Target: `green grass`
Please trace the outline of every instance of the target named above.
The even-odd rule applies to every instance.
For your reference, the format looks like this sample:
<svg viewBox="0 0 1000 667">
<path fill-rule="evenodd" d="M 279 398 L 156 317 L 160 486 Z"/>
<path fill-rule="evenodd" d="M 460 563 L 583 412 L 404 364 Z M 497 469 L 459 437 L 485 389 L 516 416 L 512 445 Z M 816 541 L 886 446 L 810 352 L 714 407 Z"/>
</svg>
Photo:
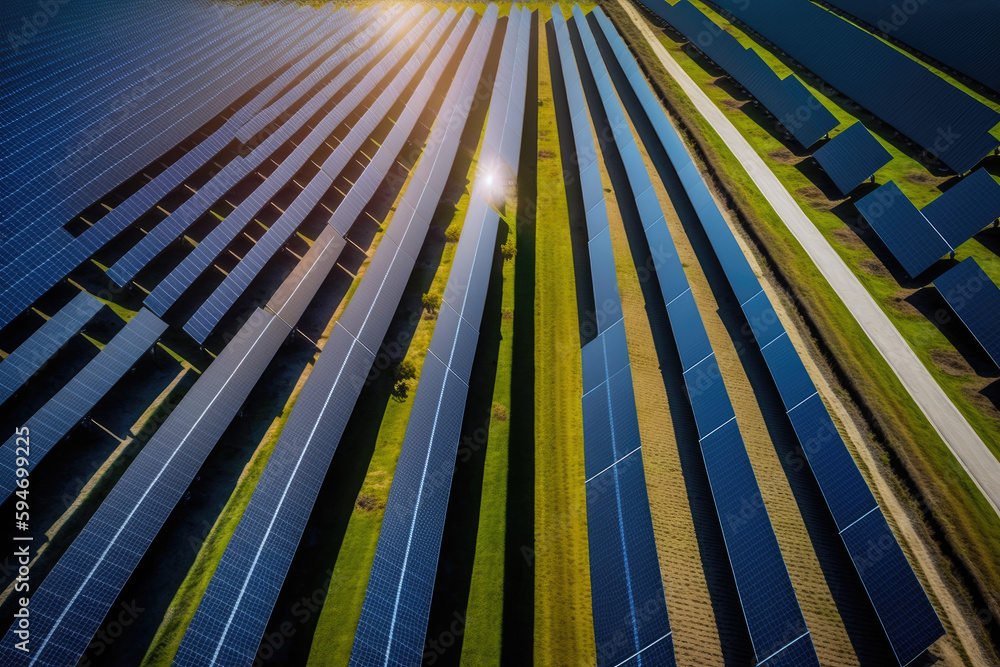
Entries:
<svg viewBox="0 0 1000 667">
<path fill-rule="evenodd" d="M 946 552 L 951 551 L 974 580 L 975 588 L 995 610 L 1000 608 L 1000 555 L 994 547 L 1000 542 L 1000 523 L 988 503 L 920 411 L 876 349 L 723 142 L 674 81 L 666 74 L 652 50 L 614 0 L 601 4 L 627 38 L 674 115 L 686 131 L 686 138 L 733 200 L 769 266 L 792 296 L 842 383 L 862 409 L 893 472 L 900 476 L 901 491 L 909 495 L 912 508 L 942 529 Z M 948 342 L 922 317 L 906 317 L 886 306 L 886 295 L 896 290 L 891 280 L 858 274 L 926 363 L 928 346 L 945 346 Z M 726 114 L 766 158 L 792 194 L 803 201 L 799 189 L 812 184 L 795 169 L 776 164 L 767 155 L 781 145 L 748 116 L 725 108 Z M 945 378 L 941 383 L 984 438 L 995 445 L 1000 439 L 996 421 L 988 418 L 955 391 L 961 379 Z M 851 266 L 857 267 L 860 256 L 873 257 L 867 249 L 848 249 L 831 236 L 831 230 L 844 225 L 834 215 L 816 210 L 807 203 L 803 208 Z M 725 92 L 707 83 L 711 77 L 665 35 L 661 40 L 669 52 L 721 107 Z M 880 180 L 908 169 L 924 171 L 916 162 L 896 152 L 888 171 L 879 173 Z M 996 278 L 996 258 L 983 257 L 992 274 Z M 906 185 L 907 194 L 919 200 L 914 189 Z M 933 374 L 941 381 L 941 371 L 932 367 Z M 835 106 L 832 110 L 841 118 L 844 112 Z M 781 258 L 779 265 L 767 258 Z"/>
<path fill-rule="evenodd" d="M 400 454 L 415 393 L 412 389 L 419 380 L 419 370 L 405 399 L 389 401 L 382 418 L 375 446 L 359 495 L 366 503 L 356 503 L 352 513 L 335 563 L 327 596 L 318 620 L 308 661 L 309 665 L 342 665 L 348 663 L 373 561 L 394 471 Z M 416 327 L 404 359 L 420 370 L 432 337 L 436 318 L 422 318 Z M 428 293 L 443 294 L 458 243 L 450 241 L 444 244 L 440 264 L 433 270 L 433 278 Z M 461 226 L 464 221 L 470 194 L 467 190 L 457 203 L 450 219 L 433 221 L 431 234 L 455 225 Z M 470 180 L 474 177 L 479 151 L 478 146 L 467 173 Z"/>
<path fill-rule="evenodd" d="M 539 71 L 538 140 L 536 242 L 535 304 L 535 540 L 533 554 L 535 573 L 535 611 L 534 660 L 536 665 L 581 665 L 592 661 L 595 651 L 591 609 L 582 424 L 582 379 L 576 287 L 569 218 L 549 63 L 549 52 L 544 25 L 550 17 L 543 14 L 540 21 L 538 53 Z"/>
</svg>

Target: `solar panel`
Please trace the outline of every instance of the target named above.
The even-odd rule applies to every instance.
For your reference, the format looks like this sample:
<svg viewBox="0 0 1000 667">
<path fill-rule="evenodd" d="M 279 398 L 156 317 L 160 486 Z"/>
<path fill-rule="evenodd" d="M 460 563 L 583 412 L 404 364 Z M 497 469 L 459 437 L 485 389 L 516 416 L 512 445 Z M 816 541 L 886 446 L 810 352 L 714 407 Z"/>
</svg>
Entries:
<svg viewBox="0 0 1000 667">
<path fill-rule="evenodd" d="M 289 327 L 269 313 L 258 310 L 199 378 L 150 439 L 93 516 L 32 596 L 33 656 L 42 664 L 55 665 L 76 664 L 144 553 L 200 469 L 203 462 L 230 423 L 289 332 Z M 19 653 L 12 647 L 17 640 L 9 631 L 0 643 L 0 656 L 10 657 Z"/>
<path fill-rule="evenodd" d="M 578 162 L 589 236 L 588 251 L 599 336 L 582 347 L 584 443 L 592 599 L 597 665 L 616 665 L 631 661 L 674 665 L 673 647 L 645 485 L 639 427 L 608 218 L 595 147 L 585 106 L 586 100 L 567 25 L 559 6 L 554 6 L 552 16 L 573 131 Z M 625 118 L 606 108 L 616 147 L 623 161 L 634 168 L 635 146 Z M 603 95 L 607 93 L 607 73 L 594 66 L 593 44 L 583 41 L 590 69 Z M 581 33 L 587 28 L 584 17 L 575 6 L 573 19 Z M 643 211 L 658 210 L 656 200 L 642 199 Z"/>
<path fill-rule="evenodd" d="M 894 47 L 821 6 L 797 0 L 762 0 L 748 4 L 738 0 L 715 0 L 712 4 L 731 14 L 839 91 L 876 115 L 937 157 L 956 173 L 965 173 L 1000 144 L 1000 140 L 989 133 L 1000 121 L 1000 114 Z M 659 13 L 667 3 L 653 0 L 650 5 Z M 782 21 L 773 20 L 780 14 Z"/>
<path fill-rule="evenodd" d="M 87 414 L 153 344 L 166 328 L 166 324 L 146 310 L 140 310 L 126 325 L 84 368 L 31 417 L 23 424 L 30 429 L 31 453 L 29 470 L 33 469 L 44 456 L 84 418 Z M 14 467 L 17 436 L 11 436 L 3 446 L 3 453 L 0 457 L 0 469 L 6 473 L 0 484 L 0 492 L 5 500 L 16 489 Z"/>
<path fill-rule="evenodd" d="M 991 40 L 1000 30 L 1000 6 L 994 3 L 965 2 L 961 3 L 933 0 L 921 2 L 918 11 L 900 11 L 901 6 L 891 0 L 833 0 L 829 3 L 868 23 L 877 33 L 882 32 L 978 80 L 995 91 L 1000 92 L 1000 69 L 996 68 L 994 55 L 990 48 Z"/>
<path fill-rule="evenodd" d="M 103 303 L 85 292 L 81 292 L 61 309 L 0 363 L 0 405 L 19 389 L 74 335 L 103 307 Z"/>
<path fill-rule="evenodd" d="M 326 114 L 311 132 L 261 185 L 243 201 L 203 239 L 193 251 L 146 298 L 145 303 L 156 312 L 164 313 L 211 263 L 266 204 L 286 185 L 350 112 L 357 108 L 388 72 L 442 15 L 433 8 L 423 18 L 418 25 L 409 30 L 393 47 L 330 113 Z M 385 48 L 392 44 L 391 36 L 407 28 L 405 16 L 380 42 Z M 253 152 L 261 152 L 260 162 L 273 148 L 263 144 Z M 264 142 L 290 131 L 284 128 Z"/>
<path fill-rule="evenodd" d="M 856 207 L 905 271 L 912 277 L 918 276 L 944 255 L 952 253 L 953 249 L 898 187 L 894 182 L 890 181 L 856 202 Z"/>
<path fill-rule="evenodd" d="M 997 366 L 1000 366 L 1000 289 L 996 286 L 979 266 L 973 258 L 968 258 L 943 274 L 934 281 L 934 285 L 958 317 L 976 339 Z"/>
<path fill-rule="evenodd" d="M 372 313 L 383 310 L 386 304 L 398 304 L 406 281 L 385 286 L 373 301 L 362 300 L 360 289 L 352 298 L 330 336 L 291 413 L 251 499 L 179 647 L 175 662 L 179 665 L 200 665 L 217 658 L 222 664 L 242 663 L 252 660 L 323 479 L 344 428 L 374 360 L 374 354 L 341 324 L 356 311 Z M 417 172 L 424 174 L 439 169 L 450 172 L 455 154 L 438 155 L 442 135 L 466 119 L 473 98 L 467 94 L 473 81 L 478 82 L 485 59 L 485 49 L 470 49 L 470 57 L 464 58 L 427 143 L 434 147 L 417 165 Z M 411 225 L 424 230 L 438 202 L 421 208 Z M 494 23 L 483 20 L 477 30 L 475 45 L 489 40 Z M 396 250 L 388 239 L 382 239 L 373 261 Z M 361 283 L 382 281 L 393 272 L 387 269 L 383 276 L 367 273 Z M 367 323 L 361 327 L 362 335 L 376 332 Z M 412 268 L 412 258 L 400 258 Z M 380 343 L 386 332 L 382 329 L 376 344 Z M 496 17 L 495 7 L 487 14 Z"/>
<path fill-rule="evenodd" d="M 360 53 L 355 50 L 381 30 L 382 21 L 371 24 L 351 42 L 340 49 L 334 57 L 326 61 L 327 66 L 336 66 L 351 58 L 343 70 L 289 119 L 245 157 L 237 156 L 193 195 L 151 229 L 147 235 L 116 262 L 106 273 L 120 285 L 126 284 L 147 264 L 238 182 L 249 174 L 284 144 L 318 112 L 357 74 L 392 44 L 392 38 L 421 12 L 419 7 L 414 7 L 368 48 Z M 241 221 L 246 225 L 254 213 L 261 208 L 302 165 L 344 118 L 352 106 L 338 104 L 339 114 L 327 114 L 271 176 L 227 217 L 229 223 L 217 234 L 217 238 Z M 390 13 L 383 21 L 396 16 Z M 158 307 L 162 313 L 167 309 Z M 207 254 L 207 247 L 201 254 Z"/>
<path fill-rule="evenodd" d="M 985 227 L 1000 219 L 1000 185 L 986 169 L 978 169 L 959 181 L 921 210 L 924 216 L 948 243 L 952 248 L 957 248 Z"/>
<path fill-rule="evenodd" d="M 891 533 L 883 533 L 879 549 L 889 555 L 887 577 L 879 578 L 864 575 L 873 552 L 867 546 L 843 536 L 859 518 L 881 514 L 861 474 L 841 438 L 763 290 L 754 277 L 745 256 L 733 249 L 735 241 L 725 244 L 725 221 L 705 214 L 711 209 L 707 197 L 701 207 L 695 207 L 731 286 L 748 296 L 738 297 L 750 328 L 757 340 L 783 402 L 805 458 L 831 512 L 855 568 L 866 587 L 883 589 L 869 595 L 878 618 L 888 620 L 887 635 L 899 656 L 918 654 L 944 633 L 942 626 Z M 627 48 L 601 9 L 593 12 L 619 61 L 625 63 L 623 70 L 677 172 L 681 173 L 686 195 L 704 198 L 705 191 L 692 161 L 647 83 L 643 79 Z M 785 636 L 785 641 L 793 640 L 774 655 L 764 655 L 762 665 L 816 664 L 811 640 Z M 731 444 L 739 435 L 733 419 L 708 435 L 701 433 L 707 468 L 711 466 L 705 444 L 717 439 L 729 443 L 730 450 L 739 451 Z M 889 628 L 900 613 L 914 626 L 913 641 Z M 714 402 L 688 383 L 693 408 L 698 401 L 710 408 Z M 761 644 L 777 643 L 772 635 L 771 640 L 754 640 L 755 653 L 761 661 Z M 716 373 L 708 373 L 703 375 L 710 380 Z M 904 582 L 897 589 L 895 579 Z M 721 460 L 731 460 L 729 452 Z M 905 592 L 896 598 L 896 590 Z M 694 368 L 684 375 L 694 375 Z"/>
<path fill-rule="evenodd" d="M 228 274 L 222 283 L 191 317 L 183 328 L 199 342 L 203 342 L 251 281 L 315 206 L 332 185 L 333 180 L 368 138 L 371 127 L 381 120 L 404 91 L 426 60 L 434 46 L 451 26 L 451 21 L 445 20 L 438 23 L 404 67 L 382 91 L 379 96 L 341 142 L 299 195 Z M 449 60 L 471 21 L 471 15 L 466 14 L 452 32 L 435 59 L 443 64 Z"/>
<path fill-rule="evenodd" d="M 830 177 L 841 193 L 846 195 L 888 163 L 892 159 L 891 155 L 865 127 L 862 123 L 858 122 L 837 135 L 826 144 L 815 151 L 814 156 L 824 170 Z"/>
</svg>

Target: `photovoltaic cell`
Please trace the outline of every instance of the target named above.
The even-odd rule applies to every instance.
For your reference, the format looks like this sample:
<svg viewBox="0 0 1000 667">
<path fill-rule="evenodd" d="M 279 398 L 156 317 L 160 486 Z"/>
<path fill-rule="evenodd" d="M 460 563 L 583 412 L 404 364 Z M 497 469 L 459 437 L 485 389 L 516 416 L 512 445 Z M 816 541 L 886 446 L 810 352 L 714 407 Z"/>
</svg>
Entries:
<svg viewBox="0 0 1000 667">
<path fill-rule="evenodd" d="M 147 310 L 140 310 L 112 340 L 61 390 L 23 424 L 30 429 L 30 471 L 64 437 L 68 434 L 156 341 L 167 325 Z M 0 456 L 0 470 L 4 472 L 0 487 L 4 500 L 16 488 L 14 470 L 16 436 L 11 436 L 3 446 Z"/>
<path fill-rule="evenodd" d="M 0 405 L 19 389 L 74 335 L 103 307 L 103 303 L 85 292 L 81 292 L 47 321 L 24 342 L 0 363 Z"/>
<path fill-rule="evenodd" d="M 824 170 L 830 177 L 841 193 L 846 195 L 888 163 L 892 159 L 891 155 L 865 127 L 862 123 L 858 122 L 837 135 L 826 144 L 815 151 L 814 156 Z"/>
<path fill-rule="evenodd" d="M 174 664 L 191 665 L 248 663 L 252 660 L 341 435 L 374 360 L 374 354 L 364 346 L 340 323 L 354 310 L 373 312 L 387 302 L 398 304 L 406 279 L 402 283 L 384 288 L 375 301 L 363 301 L 356 292 L 330 336 L 291 413 L 251 499 L 179 647 Z M 469 94 L 479 80 L 485 54 L 475 52 L 459 66 L 459 73 L 450 88 L 427 144 L 440 147 L 440 134 L 463 125 L 473 98 Z M 416 169 L 419 174 L 437 168 L 450 171 L 455 152 L 443 156 L 426 153 Z M 420 219 L 409 223 L 424 232 L 433 210 L 419 210 Z M 396 251 L 385 238 L 375 256 Z M 492 23 L 483 22 L 477 32 L 491 33 Z M 365 334 L 373 331 L 367 323 L 360 328 Z M 373 279 L 367 272 L 361 286 Z M 496 8 L 491 8 L 488 13 L 495 18 Z M 383 328 L 377 342 L 385 336 Z"/>
<path fill-rule="evenodd" d="M 978 169 L 960 180 L 952 187 L 924 207 L 921 211 L 924 216 L 948 243 L 952 248 L 957 248 L 985 227 L 1000 219 L 1000 185 L 986 169 Z"/>
<path fill-rule="evenodd" d="M 862 541 L 847 539 L 843 532 L 849 530 L 860 517 L 882 515 L 863 478 L 808 377 L 804 367 L 756 280 L 748 279 L 752 274 L 746 257 L 734 251 L 724 251 L 722 225 L 703 214 L 708 210 L 707 202 L 695 208 L 703 225 L 713 224 L 716 234 L 709 232 L 709 238 L 731 284 L 741 276 L 747 276 L 739 290 L 749 295 L 740 302 L 784 403 L 804 456 L 822 492 L 853 563 L 869 592 L 876 614 L 882 619 L 889 639 L 903 665 L 918 654 L 944 633 L 940 622 L 890 531 L 883 532 L 879 549 L 886 554 L 886 578 L 865 576 L 872 550 Z M 597 9 L 594 13 L 618 60 L 624 64 L 622 69 L 676 170 L 682 174 L 682 183 L 688 196 L 705 196 L 690 157 L 617 32 L 601 10 Z M 790 642 L 773 655 L 756 655 L 767 665 L 816 664 L 811 642 L 788 636 Z M 900 613 L 915 627 L 911 638 L 889 628 Z M 736 437 L 738 433 L 723 436 L 734 429 L 734 421 L 726 424 L 709 437 L 715 440 Z M 895 579 L 903 582 L 897 589 Z"/>
<path fill-rule="evenodd" d="M 967 258 L 935 280 L 933 284 L 962 322 L 969 330 L 997 366 L 1000 366 L 1000 290 L 979 266 L 973 258 Z"/>
<path fill-rule="evenodd" d="M 890 181 L 856 202 L 856 207 L 910 277 L 918 276 L 944 255 L 954 252 L 952 247 L 902 192 L 894 182 Z"/>
</svg>

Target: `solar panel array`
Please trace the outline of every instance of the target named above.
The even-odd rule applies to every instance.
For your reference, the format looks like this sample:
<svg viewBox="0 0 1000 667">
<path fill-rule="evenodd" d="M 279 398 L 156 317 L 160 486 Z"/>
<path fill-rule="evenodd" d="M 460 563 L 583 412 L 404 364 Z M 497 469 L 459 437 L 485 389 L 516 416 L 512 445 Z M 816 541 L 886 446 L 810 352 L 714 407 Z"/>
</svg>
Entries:
<svg viewBox="0 0 1000 667">
<path fill-rule="evenodd" d="M 956 266 L 950 269 L 934 281 L 934 285 L 958 317 L 976 339 L 997 366 L 1000 366 L 1000 289 L 985 273 L 973 258 L 967 258 Z"/>
<path fill-rule="evenodd" d="M 924 66 L 866 31 L 814 3 L 797 0 L 713 0 L 712 4 L 733 15 L 832 86 L 907 136 L 958 174 L 968 172 L 983 158 L 1000 145 L 1000 139 L 989 133 L 1000 121 L 1000 114 L 948 82 Z"/>
<path fill-rule="evenodd" d="M 470 196 L 469 205 L 430 345 L 424 363 L 392 483 L 351 655 L 351 665 L 419 664 L 423 655 L 440 548 L 473 363 L 497 242 L 499 214 L 489 206 L 493 191 L 490 172 L 480 167 Z M 507 23 L 479 160 L 480 165 L 502 163 L 517 166 L 524 112 L 531 17 L 530 10 L 513 8 Z"/>
<path fill-rule="evenodd" d="M 992 49 L 996 35 L 1000 33 L 1000 5 L 990 2 L 935 0 L 921 0 L 919 5 L 901 5 L 891 0 L 827 0 L 828 4 L 838 8 L 867 23 L 876 31 L 898 40 L 1000 92 L 1000 68 L 996 67 L 995 53 Z"/>
<path fill-rule="evenodd" d="M 773 116 L 807 149 L 839 125 L 839 121 L 793 74 L 783 80 L 766 64 L 754 50 L 745 48 L 730 34 L 715 24 L 700 10 L 687 0 L 672 5 L 662 0 L 651 0 L 648 7 L 682 34 L 695 46 L 725 71 L 770 111 Z"/>
<path fill-rule="evenodd" d="M 170 17 L 176 23 L 190 22 L 191 33 L 163 59 L 145 58 L 130 75 L 119 79 L 113 90 L 126 94 L 102 103 L 71 104 L 65 112 L 68 120 L 46 124 L 47 132 L 36 135 L 36 141 L 45 141 L 45 148 L 34 151 L 25 159 L 10 157 L 16 166 L 2 171 L 13 180 L 4 190 L 4 200 L 13 229 L 34 224 L 34 233 L 41 231 L 37 219 L 50 226 L 68 219 L 94 201 L 95 193 L 105 194 L 235 102 L 251 85 L 255 85 L 274 71 L 274 64 L 283 62 L 303 30 L 312 30 L 316 22 L 329 12 L 297 12 L 287 7 L 271 13 L 262 30 L 256 20 L 266 11 L 260 7 L 224 14 L 232 19 L 224 21 L 206 14 L 211 10 L 203 7 Z M 135 35 L 147 35 L 148 25 L 136 29 Z M 105 32 L 100 22 L 89 29 Z M 55 151 L 66 150 L 62 160 Z M 149 11 L 152 3 L 142 5 Z"/>
<path fill-rule="evenodd" d="M 944 255 L 954 252 L 953 248 L 930 223 L 894 182 L 890 181 L 856 202 L 856 207 L 895 258 L 910 276 L 917 276 L 928 268 Z"/>
<path fill-rule="evenodd" d="M 35 242 L 13 261 L 0 269 L 0 280 L 5 286 L 0 294 L 0 325 L 7 323 L 27 306 L 63 278 L 74 268 L 131 224 L 231 142 L 237 128 L 262 107 L 292 79 L 302 73 L 297 64 L 287 70 L 229 118 L 221 128 L 206 138 L 90 227 L 74 240 L 61 227 Z M 356 18 L 344 11 L 337 13 L 329 28 L 332 34 L 322 48 L 338 44 L 360 26 L 374 18 L 376 9 L 361 11 Z M 319 61 L 328 55 L 329 51 L 319 54 Z"/>
<path fill-rule="evenodd" d="M 0 405 L 15 393 L 73 336 L 103 307 L 103 303 L 85 292 L 80 292 L 0 363 Z"/>
<path fill-rule="evenodd" d="M 551 10 L 573 139 L 570 154 L 578 166 L 588 233 L 588 253 L 599 335 L 582 347 L 584 457 L 592 605 L 597 665 L 674 664 L 673 643 L 649 506 L 629 356 L 603 186 L 581 78 L 568 27 L 558 5 Z M 575 22 L 579 30 L 585 29 L 583 16 L 574 8 Z M 590 42 L 584 41 L 587 58 L 592 57 Z M 622 127 L 613 124 L 612 131 L 618 136 Z M 606 77 L 606 73 L 595 72 L 596 77 Z M 586 56 L 580 55 L 583 68 Z"/>
<path fill-rule="evenodd" d="M 1000 217 L 1000 184 L 984 169 L 979 169 L 961 180 L 919 211 L 894 182 L 887 183 L 856 202 L 857 208 L 893 255 L 910 276 L 916 277 L 931 266 L 944 255 L 953 254 L 960 245 Z"/>
<path fill-rule="evenodd" d="M 941 195 L 920 210 L 929 222 L 953 248 L 957 248 L 962 244 L 984 228 L 1000 219 L 1000 184 L 986 169 L 978 169 L 960 180 Z"/>
<path fill-rule="evenodd" d="M 757 664 L 778 664 L 795 655 L 797 665 L 818 665 L 818 659 L 767 512 L 762 506 L 760 492 L 717 361 L 644 163 L 590 27 L 578 7 L 573 8 L 592 70 L 601 72 L 594 78 L 633 192 L 638 192 L 639 215 L 654 260 L 699 437 L 699 442 L 735 582 Z M 592 13 L 613 50 L 614 58 L 630 78 L 640 77 L 638 65 L 599 8 Z M 636 94 L 659 107 L 648 86 L 634 88 Z M 763 509 L 748 516 L 740 511 L 748 502 Z M 724 521 L 723 517 L 741 516 L 741 522 Z M 709 194 L 706 205 L 715 206 Z"/>
<path fill-rule="evenodd" d="M 100 400 L 156 341 L 168 326 L 148 311 L 141 309 L 103 349 L 52 398 L 23 424 L 30 429 L 30 453 L 28 470 L 34 469 L 42 458 L 80 422 Z M 16 489 L 15 464 L 15 452 L 18 437 L 12 435 L 3 446 L 0 455 L 0 468 L 3 472 L 3 479 L 0 483 L 0 498 L 5 499 Z"/>
<path fill-rule="evenodd" d="M 892 156 L 866 128 L 862 123 L 858 122 L 834 137 L 826 144 L 815 151 L 814 156 L 824 170 L 830 177 L 840 192 L 846 195 L 891 161 Z"/>
<path fill-rule="evenodd" d="M 420 41 L 420 46 L 388 85 L 380 86 L 381 92 L 330 155 L 299 195 L 228 274 L 222 283 L 189 319 L 184 328 L 197 342 L 203 342 L 252 280 L 313 209 L 348 162 L 362 146 L 376 126 L 387 116 L 391 107 L 399 102 L 406 89 L 416 81 L 424 81 L 416 75 L 423 69 L 432 50 L 450 25 L 442 21 L 437 24 L 428 36 Z M 454 53 L 459 41 L 472 17 L 467 14 L 460 19 L 462 23 L 452 32 L 434 61 L 435 70 L 426 72 L 432 86 L 437 80 Z M 373 88 L 377 83 L 378 73 L 373 71 L 368 74 Z M 360 85 L 356 95 L 372 88 Z"/>
<path fill-rule="evenodd" d="M 498 11 L 491 5 L 480 23 L 467 56 L 463 58 L 428 141 L 428 147 L 417 166 L 403 199 L 415 191 L 418 204 L 408 215 L 398 208 L 360 285 L 333 330 L 284 427 L 246 509 L 174 658 L 177 665 L 244 664 L 251 662 L 340 437 L 374 360 L 374 354 L 389 326 L 441 195 L 423 196 L 431 184 L 448 179 L 458 145 L 442 135 L 453 132 L 461 135 L 476 90 Z M 400 249 L 416 245 L 413 256 Z M 445 14 L 449 22 L 455 11 L 451 9 Z"/>
<path fill-rule="evenodd" d="M 331 69 L 349 60 L 344 68 L 289 119 L 283 123 L 246 157 L 237 156 L 195 193 L 158 224 L 108 270 L 108 275 L 121 286 L 132 280 L 139 271 L 182 233 L 235 185 L 262 165 L 266 159 L 283 146 L 351 80 L 381 54 L 390 49 L 396 36 L 421 14 L 420 7 L 413 7 L 401 18 L 396 11 L 387 12 L 325 62 L 323 68 L 311 74 L 318 77 L 322 69 Z M 212 259 L 220 250 L 221 239 L 231 239 L 280 189 L 339 124 L 352 108 L 338 104 L 335 113 L 324 115 L 315 128 L 261 185 L 248 195 L 158 287 L 147 299 L 154 312 L 164 313 L 179 293 L 203 270 L 207 258 Z M 359 47 L 381 32 L 381 36 L 366 50 L 360 52 Z"/>
<path fill-rule="evenodd" d="M 944 633 L 943 627 L 895 539 L 865 481 L 843 441 L 773 307 L 684 146 L 615 29 L 600 10 L 595 10 L 602 28 L 612 46 L 631 85 L 677 173 L 748 322 L 772 376 L 806 460 L 836 524 L 837 529 L 900 664 L 906 666 Z M 722 434 L 735 427 L 722 426 L 715 434 Z M 802 657 L 783 664 L 804 664 Z M 730 436 L 711 435 L 717 441 Z M 701 394 L 711 395 L 714 391 L 702 389 Z M 694 359 L 700 352 L 688 353 Z M 717 377 L 716 371 L 706 377 Z"/>
</svg>

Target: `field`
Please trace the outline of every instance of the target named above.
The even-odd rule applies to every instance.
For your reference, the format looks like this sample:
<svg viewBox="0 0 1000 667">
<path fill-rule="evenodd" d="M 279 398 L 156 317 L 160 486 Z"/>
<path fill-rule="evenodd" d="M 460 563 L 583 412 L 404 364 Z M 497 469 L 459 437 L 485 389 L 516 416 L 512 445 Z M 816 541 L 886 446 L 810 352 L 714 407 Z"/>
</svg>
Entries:
<svg viewBox="0 0 1000 667">
<path fill-rule="evenodd" d="M 423 665 L 595 665 L 583 426 L 581 346 L 593 339 L 595 312 L 585 217 L 567 99 L 550 12 L 555 4 L 571 17 L 572 3 L 534 2 L 524 122 L 516 184 L 504 205 L 457 453 L 425 643 Z M 748 139 L 880 305 L 984 441 L 1000 456 L 1000 377 L 960 327 L 937 318 L 944 304 L 929 285 L 934 276 L 907 279 L 810 157 L 694 49 L 629 0 L 599 0 L 582 8 L 602 7 L 622 34 L 680 131 L 948 631 L 927 659 L 945 665 L 1000 664 L 1000 521 L 863 332 L 725 145 L 662 66 L 662 58 L 674 59 Z M 339 666 L 348 664 L 396 468 L 478 172 L 503 33 L 498 29 L 426 240 L 331 463 L 258 648 L 256 664 Z M 81 665 L 170 665 L 306 383 L 339 318 L 358 289 L 410 182 L 446 91 L 440 85 L 389 174 L 353 228 L 337 265 L 206 460 L 101 625 L 107 629 L 123 610 L 134 610 L 123 638 L 92 643 Z M 610 225 L 657 552 L 678 665 L 748 665 L 754 656 L 728 558 L 676 347 L 632 192 L 585 59 L 578 55 Z M 674 169 L 630 93 L 618 90 L 716 355 L 759 486 L 763 511 L 769 516 L 822 665 L 888 665 L 888 646 L 811 473 L 795 463 L 798 443 L 762 355 L 743 332 L 744 316 Z M 48 573 L 156 430 L 256 307 L 264 304 L 326 227 L 325 221 L 359 178 L 405 106 L 405 95 L 354 155 L 314 212 L 249 287 L 202 348 L 174 325 L 66 440 L 33 474 L 32 483 L 52 490 L 52 500 L 32 520 L 44 536 L 31 567 L 39 580 Z M 8 428 L 46 403 L 142 306 L 142 300 L 234 207 L 223 200 L 139 274 L 130 288 L 117 288 L 104 272 L 178 203 L 170 199 L 106 246 L 0 335 L 4 356 L 80 288 L 109 306 L 5 407 L 0 423 Z M 917 150 L 697 0 L 695 4 L 781 75 L 795 73 L 843 125 L 862 120 L 894 157 L 877 181 L 894 180 L 915 203 L 923 206 L 951 183 L 919 162 Z M 217 286 L 292 200 L 284 189 L 280 201 L 259 215 L 163 319 L 182 322 Z M 990 228 L 962 246 L 1000 284 L 1000 231 Z M 14 613 L 11 559 L 0 565 L 0 613 Z M 320 164 L 362 115 L 354 111 L 340 125 L 312 160 Z M 486 3 L 406 3 L 413 5 L 486 11 Z M 1000 105 L 950 77 L 951 81 L 996 108 Z M 1000 178 L 1000 156 L 982 164 Z M 199 186 L 211 176 L 208 167 L 189 181 Z"/>
</svg>

